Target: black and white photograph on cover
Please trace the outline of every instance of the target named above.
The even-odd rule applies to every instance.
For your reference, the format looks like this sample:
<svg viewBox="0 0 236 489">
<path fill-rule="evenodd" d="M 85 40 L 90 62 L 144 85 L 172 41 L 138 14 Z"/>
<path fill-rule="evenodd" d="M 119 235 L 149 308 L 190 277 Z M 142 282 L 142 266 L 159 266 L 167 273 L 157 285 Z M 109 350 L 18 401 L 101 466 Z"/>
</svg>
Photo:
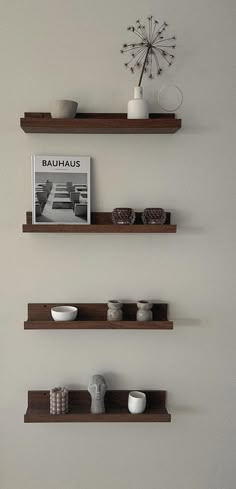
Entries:
<svg viewBox="0 0 236 489">
<path fill-rule="evenodd" d="M 36 155 L 32 157 L 33 175 L 33 224 L 78 224 L 82 225 L 90 224 L 90 157 L 70 156 L 40 156 Z"/>
</svg>

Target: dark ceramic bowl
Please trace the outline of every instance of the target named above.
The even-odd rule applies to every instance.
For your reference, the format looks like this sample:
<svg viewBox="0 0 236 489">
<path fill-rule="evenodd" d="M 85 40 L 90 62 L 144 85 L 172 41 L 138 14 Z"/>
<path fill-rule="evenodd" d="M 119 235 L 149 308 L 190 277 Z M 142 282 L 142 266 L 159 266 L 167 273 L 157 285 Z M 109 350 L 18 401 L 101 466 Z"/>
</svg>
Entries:
<svg viewBox="0 0 236 489">
<path fill-rule="evenodd" d="M 142 220 L 144 224 L 164 224 L 166 220 L 166 212 L 161 208 L 145 208 L 142 214 Z"/>
<path fill-rule="evenodd" d="M 135 220 L 135 213 L 132 208 L 115 208 L 112 212 L 112 220 L 113 224 L 133 224 Z"/>
</svg>

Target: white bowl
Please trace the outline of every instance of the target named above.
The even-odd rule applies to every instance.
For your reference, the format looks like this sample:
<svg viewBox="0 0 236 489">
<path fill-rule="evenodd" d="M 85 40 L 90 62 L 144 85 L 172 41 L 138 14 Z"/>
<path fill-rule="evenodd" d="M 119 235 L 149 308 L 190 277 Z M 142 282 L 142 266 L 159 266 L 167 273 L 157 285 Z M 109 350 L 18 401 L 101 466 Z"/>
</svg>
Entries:
<svg viewBox="0 0 236 489">
<path fill-rule="evenodd" d="M 73 306 L 59 306 L 51 308 L 51 314 L 54 320 L 57 321 L 71 321 L 75 320 L 78 313 L 78 308 L 77 308 Z"/>
</svg>

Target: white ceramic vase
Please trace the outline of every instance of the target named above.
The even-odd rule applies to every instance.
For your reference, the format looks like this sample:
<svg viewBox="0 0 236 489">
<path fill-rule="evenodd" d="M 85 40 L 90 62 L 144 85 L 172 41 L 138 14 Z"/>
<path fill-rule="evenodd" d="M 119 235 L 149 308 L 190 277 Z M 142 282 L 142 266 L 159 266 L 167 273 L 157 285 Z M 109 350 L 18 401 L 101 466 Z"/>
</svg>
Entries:
<svg viewBox="0 0 236 489">
<path fill-rule="evenodd" d="M 136 86 L 138 87 L 134 87 L 134 99 L 130 100 L 128 103 L 128 109 L 127 118 L 130 119 L 148 119 L 149 117 L 149 113 L 147 101 L 143 99 L 143 88 L 140 86 Z"/>
<path fill-rule="evenodd" d="M 129 393 L 128 404 L 128 410 L 129 410 L 131 414 L 140 414 L 144 412 L 146 407 L 146 397 L 145 393 L 137 391 L 133 391 Z"/>
</svg>

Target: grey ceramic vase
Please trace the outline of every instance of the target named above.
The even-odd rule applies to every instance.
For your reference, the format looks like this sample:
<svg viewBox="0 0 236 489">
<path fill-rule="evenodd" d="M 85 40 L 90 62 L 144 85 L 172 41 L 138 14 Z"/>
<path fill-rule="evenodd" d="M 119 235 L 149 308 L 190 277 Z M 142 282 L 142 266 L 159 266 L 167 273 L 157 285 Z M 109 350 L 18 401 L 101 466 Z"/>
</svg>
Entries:
<svg viewBox="0 0 236 489">
<path fill-rule="evenodd" d="M 137 321 L 151 321 L 152 319 L 152 303 L 151 303 L 148 301 L 141 300 L 137 302 L 137 309 L 138 307 L 137 314 Z"/>
<path fill-rule="evenodd" d="M 55 415 L 66 414 L 68 411 L 68 391 L 66 388 L 56 387 L 50 390 L 50 414 Z"/>
<path fill-rule="evenodd" d="M 115 300 L 111 300 L 106 304 L 108 305 L 107 318 L 108 321 L 121 321 L 123 318 L 122 305 L 124 305 L 120 302 Z"/>
<path fill-rule="evenodd" d="M 94 414 L 100 414 L 105 413 L 105 408 L 104 399 L 107 388 L 105 380 L 103 376 L 101 375 L 93 375 L 90 380 L 88 387 L 88 392 L 90 393 L 91 399 L 91 413 Z"/>
</svg>

